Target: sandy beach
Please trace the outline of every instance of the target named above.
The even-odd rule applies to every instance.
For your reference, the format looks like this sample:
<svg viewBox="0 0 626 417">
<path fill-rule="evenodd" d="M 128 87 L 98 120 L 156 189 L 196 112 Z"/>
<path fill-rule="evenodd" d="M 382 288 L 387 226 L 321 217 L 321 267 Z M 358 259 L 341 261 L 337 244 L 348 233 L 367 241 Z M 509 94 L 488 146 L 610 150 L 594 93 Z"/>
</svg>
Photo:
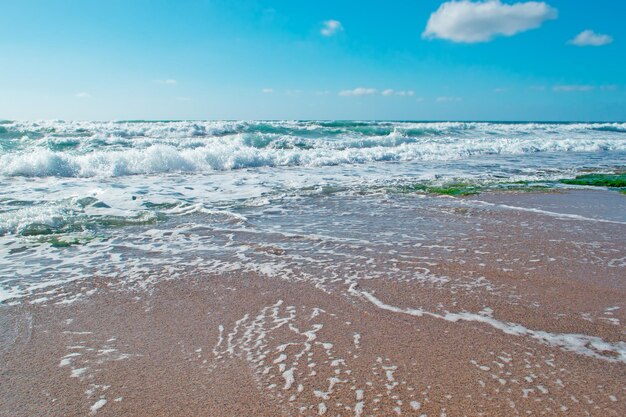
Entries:
<svg viewBox="0 0 626 417">
<path fill-rule="evenodd" d="M 545 193 L 499 193 L 459 198 L 432 196 L 322 197 L 300 212 L 283 212 L 279 217 L 283 229 L 303 223 L 333 221 L 334 236 L 315 236 L 293 233 L 228 232 L 230 241 L 243 250 L 221 254 L 219 259 L 259 265 L 256 272 L 225 268 L 216 274 L 188 272 L 175 277 L 147 277 L 133 281 L 97 277 L 35 292 L 21 301 L 1 305 L 1 416 L 119 416 L 288 416 L 292 415 L 363 416 L 509 416 L 513 415 L 616 416 L 625 415 L 626 347 L 624 340 L 626 243 L 624 196 L 610 191 L 574 191 Z"/>
<path fill-rule="evenodd" d="M 626 1 L 600 0 L 277 1 L 273 0 L 109 1 L 24 0 L 2 2 L 0 17 L 0 417 L 626 417 Z"/>
</svg>

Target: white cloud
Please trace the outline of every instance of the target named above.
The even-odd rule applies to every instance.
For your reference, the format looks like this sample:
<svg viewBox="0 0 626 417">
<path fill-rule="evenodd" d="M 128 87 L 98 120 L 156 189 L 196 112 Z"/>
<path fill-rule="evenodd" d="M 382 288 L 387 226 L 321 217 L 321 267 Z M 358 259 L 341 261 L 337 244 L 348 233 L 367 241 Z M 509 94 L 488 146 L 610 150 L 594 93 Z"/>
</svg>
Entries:
<svg viewBox="0 0 626 417">
<path fill-rule="evenodd" d="M 274 93 L 274 90 L 271 88 L 264 88 L 260 91 L 263 93 L 268 94 Z"/>
<path fill-rule="evenodd" d="M 325 36 L 329 37 L 335 34 L 339 31 L 343 31 L 343 27 L 340 21 L 336 20 L 328 20 L 323 22 L 323 26 L 320 32 L 323 36 Z"/>
<path fill-rule="evenodd" d="M 91 97 L 91 94 L 87 92 L 79 92 L 75 94 L 75 97 L 80 98 L 86 98 Z"/>
<path fill-rule="evenodd" d="M 371 88 L 359 87 L 352 90 L 343 90 L 339 92 L 340 97 L 341 96 L 358 96 L 373 95 L 377 93 L 377 89 Z"/>
<path fill-rule="evenodd" d="M 573 45 L 580 46 L 600 46 L 607 45 L 613 42 L 613 38 L 611 36 L 603 34 L 598 34 L 591 30 L 585 30 L 579 34 L 573 39 L 569 43 Z"/>
<path fill-rule="evenodd" d="M 463 100 L 461 97 L 455 97 L 441 96 L 443 97 L 438 97 L 437 96 L 436 101 L 440 103 L 453 102 L 459 102 Z"/>
<path fill-rule="evenodd" d="M 381 94 L 384 96 L 390 96 L 394 95 L 401 96 L 414 96 L 414 94 L 415 94 L 413 90 L 402 90 L 398 91 L 391 89 L 385 89 L 387 90 L 383 90 Z"/>
<path fill-rule="evenodd" d="M 177 84 L 177 80 L 173 79 L 162 79 L 164 80 L 158 79 L 160 80 L 154 80 L 155 83 L 160 84 L 174 85 Z"/>
<path fill-rule="evenodd" d="M 510 4 L 504 4 L 499 0 L 488 0 L 476 2 L 465 0 L 453 0 L 442 4 L 430 17 L 422 37 L 429 39 L 437 38 L 449 40 L 455 42 L 468 43 L 485 42 L 491 40 L 498 35 L 511 36 L 521 32 L 540 27 L 543 22 L 550 19 L 557 19 L 558 11 L 545 3 L 533 1 Z"/>
<path fill-rule="evenodd" d="M 320 91 L 316 91 L 314 94 L 318 96 L 323 96 L 331 94 L 329 90 L 318 90 Z"/>
<path fill-rule="evenodd" d="M 557 85 L 553 87 L 553 91 L 558 92 L 588 92 L 593 91 L 597 89 L 601 91 L 617 91 L 620 87 L 616 85 L 602 85 L 598 86 L 588 85 Z"/>
<path fill-rule="evenodd" d="M 589 85 L 558 85 L 553 87 L 554 92 L 586 92 L 591 91 L 595 88 L 594 87 Z"/>
</svg>

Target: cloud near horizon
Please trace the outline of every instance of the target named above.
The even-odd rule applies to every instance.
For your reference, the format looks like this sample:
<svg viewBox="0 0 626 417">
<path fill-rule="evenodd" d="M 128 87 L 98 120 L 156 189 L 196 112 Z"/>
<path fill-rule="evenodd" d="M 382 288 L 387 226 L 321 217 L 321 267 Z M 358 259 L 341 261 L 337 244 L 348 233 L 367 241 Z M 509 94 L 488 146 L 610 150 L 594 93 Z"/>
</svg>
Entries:
<svg viewBox="0 0 626 417">
<path fill-rule="evenodd" d="M 351 89 L 341 90 L 339 93 L 340 96 L 366 96 L 377 95 L 379 94 L 383 96 L 406 96 L 413 97 L 416 93 L 412 90 L 399 90 L 389 89 L 379 90 L 374 88 L 358 87 L 357 88 Z"/>
<path fill-rule="evenodd" d="M 401 90 L 397 91 L 392 89 L 385 89 L 387 90 L 383 90 L 381 94 L 384 96 L 394 96 L 392 95 L 401 96 L 414 96 L 415 92 L 412 90 Z"/>
<path fill-rule="evenodd" d="M 611 36 L 604 34 L 598 34 L 591 30 L 585 30 L 579 34 L 573 39 L 568 43 L 576 46 L 602 46 L 610 44 L 613 42 L 613 38 Z"/>
<path fill-rule="evenodd" d="M 597 86 L 591 85 L 557 85 L 553 87 L 553 91 L 558 92 L 588 92 L 596 90 L 596 89 L 605 92 L 611 92 L 619 90 L 619 85 L 610 84 L 608 85 L 601 85 Z"/>
<path fill-rule="evenodd" d="M 467 0 L 453 0 L 442 4 L 437 11 L 431 14 L 422 37 L 426 39 L 433 39 L 437 38 L 460 43 L 474 43 L 491 41 L 497 36 L 512 36 L 518 33 L 540 27 L 544 22 L 558 17 L 558 11 L 544 2 L 529 1 L 510 4 L 504 4 L 499 0 L 489 0 L 476 2 Z"/>
<path fill-rule="evenodd" d="M 338 32 L 343 30 L 343 27 L 340 21 L 331 19 L 323 22 L 323 26 L 320 32 L 323 36 L 329 37 L 332 36 Z"/>
<path fill-rule="evenodd" d="M 558 85 L 553 87 L 553 91 L 558 92 L 586 92 L 594 90 L 594 87 L 589 85 Z"/>
<path fill-rule="evenodd" d="M 350 90 L 343 90 L 339 92 L 340 97 L 341 96 L 361 96 L 372 95 L 377 94 L 378 90 L 373 88 L 357 87 L 357 88 Z"/>
<path fill-rule="evenodd" d="M 453 97 L 443 96 L 441 97 L 437 97 L 435 101 L 439 103 L 456 102 L 460 102 L 464 100 L 460 97 Z"/>
</svg>

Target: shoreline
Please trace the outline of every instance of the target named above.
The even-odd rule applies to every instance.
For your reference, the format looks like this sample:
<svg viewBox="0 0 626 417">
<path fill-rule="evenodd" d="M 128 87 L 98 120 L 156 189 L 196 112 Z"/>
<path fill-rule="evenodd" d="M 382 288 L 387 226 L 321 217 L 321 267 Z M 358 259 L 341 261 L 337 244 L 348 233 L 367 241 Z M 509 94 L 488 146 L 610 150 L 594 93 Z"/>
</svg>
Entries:
<svg viewBox="0 0 626 417">
<path fill-rule="evenodd" d="M 223 268 L 218 274 L 188 272 L 175 277 L 146 277 L 133 281 L 96 277 L 42 290 L 13 305 L 0 305 L 3 392 L 0 396 L 0 415 L 149 415 L 153 416 L 214 415 L 406 415 L 410 416 L 517 415 L 619 416 L 626 413 L 625 398 L 626 344 L 623 327 L 626 320 L 625 243 L 626 227 L 622 222 L 624 195 L 582 190 L 554 193 L 487 194 L 459 199 L 423 196 L 418 211 L 410 198 L 394 197 L 388 201 L 329 197 L 306 209 L 321 222 L 337 222 L 334 239 L 288 235 L 308 221 L 300 212 L 279 217 L 280 227 L 254 237 L 249 231 L 228 231 L 239 250 L 218 255 L 220 261 L 259 266 L 254 271 Z M 596 221 L 602 210 L 616 213 L 611 223 Z M 581 218 L 550 215 L 555 210 Z"/>
</svg>

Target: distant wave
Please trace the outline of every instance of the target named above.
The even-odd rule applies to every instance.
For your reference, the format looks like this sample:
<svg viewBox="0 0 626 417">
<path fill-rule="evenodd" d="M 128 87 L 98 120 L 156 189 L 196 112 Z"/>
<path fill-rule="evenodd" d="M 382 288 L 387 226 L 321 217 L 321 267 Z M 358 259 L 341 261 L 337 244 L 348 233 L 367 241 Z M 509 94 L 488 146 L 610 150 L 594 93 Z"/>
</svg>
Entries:
<svg viewBox="0 0 626 417">
<path fill-rule="evenodd" d="M 606 126 L 602 126 L 596 127 L 593 129 L 602 132 L 613 132 L 626 133 L 626 126 L 624 125 L 608 125 Z"/>
<path fill-rule="evenodd" d="M 390 134 L 395 131 L 409 135 L 455 135 L 469 132 L 506 135 L 579 132 L 578 133 L 598 131 L 617 132 L 626 131 L 626 123 L 497 123 L 475 122 L 398 122 L 356 121 L 153 121 L 107 121 L 103 122 L 83 121 L 5 121 L 0 126 L 0 138 L 11 137 L 28 137 L 32 138 L 55 137 L 107 137 L 130 138 L 144 137 L 157 138 L 179 138 L 212 137 L 245 133 L 269 133 L 307 137 L 329 137 L 349 135 L 377 136 Z"/>
</svg>

